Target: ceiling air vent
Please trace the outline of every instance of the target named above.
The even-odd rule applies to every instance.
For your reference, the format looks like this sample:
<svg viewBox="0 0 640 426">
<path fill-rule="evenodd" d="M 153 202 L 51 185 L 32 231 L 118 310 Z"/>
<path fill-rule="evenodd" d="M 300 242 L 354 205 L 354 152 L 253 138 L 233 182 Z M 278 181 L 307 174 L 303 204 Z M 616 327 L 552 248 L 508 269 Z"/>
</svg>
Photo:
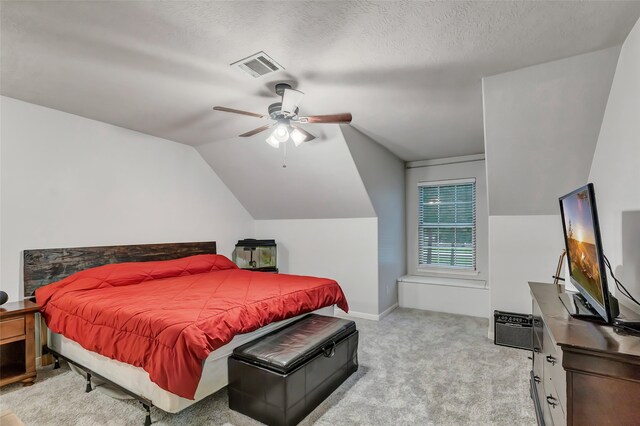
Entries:
<svg viewBox="0 0 640 426">
<path fill-rule="evenodd" d="M 256 78 L 285 68 L 280 65 L 272 58 L 262 51 L 255 54 L 236 62 L 232 63 L 231 66 L 236 66 Z"/>
</svg>

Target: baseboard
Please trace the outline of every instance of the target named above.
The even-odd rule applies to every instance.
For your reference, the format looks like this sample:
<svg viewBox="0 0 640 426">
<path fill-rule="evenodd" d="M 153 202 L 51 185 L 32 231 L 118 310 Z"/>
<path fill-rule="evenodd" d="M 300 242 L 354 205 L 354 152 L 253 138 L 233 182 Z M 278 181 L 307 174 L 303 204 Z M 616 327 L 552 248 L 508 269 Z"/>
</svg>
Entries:
<svg viewBox="0 0 640 426">
<path fill-rule="evenodd" d="M 395 303 L 387 309 L 378 315 L 379 318 L 378 319 L 380 320 L 387 316 L 394 310 L 399 307 L 399 304 L 397 302 Z"/>
<path fill-rule="evenodd" d="M 398 307 L 398 303 L 395 303 L 394 305 L 379 314 L 372 314 L 354 311 L 351 310 L 348 314 L 341 310 L 335 310 L 334 314 L 336 317 L 347 318 L 347 319 L 352 318 L 366 319 L 367 320 L 378 321 L 382 319 L 388 315 L 394 310 Z"/>
<path fill-rule="evenodd" d="M 380 320 L 378 315 L 359 312 L 351 310 L 347 314 L 346 312 L 339 310 L 334 311 L 334 316 L 347 319 L 357 318 L 375 321 Z"/>
</svg>

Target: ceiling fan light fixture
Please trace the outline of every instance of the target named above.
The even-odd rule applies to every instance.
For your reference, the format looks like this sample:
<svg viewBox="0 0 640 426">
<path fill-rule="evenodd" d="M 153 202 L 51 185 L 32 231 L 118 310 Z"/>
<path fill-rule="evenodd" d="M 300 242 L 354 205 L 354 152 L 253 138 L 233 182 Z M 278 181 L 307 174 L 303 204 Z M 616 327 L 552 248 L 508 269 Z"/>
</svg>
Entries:
<svg viewBox="0 0 640 426">
<path fill-rule="evenodd" d="M 265 140 L 271 146 L 277 149 L 278 147 L 279 149 L 279 144 L 280 142 L 272 135 Z"/>
<path fill-rule="evenodd" d="M 289 132 L 286 125 L 282 124 L 279 124 L 274 131 L 270 137 L 274 137 L 277 141 L 282 143 L 287 141 L 289 138 Z"/>
<path fill-rule="evenodd" d="M 296 147 L 298 146 L 307 140 L 307 136 L 303 133 L 297 129 L 293 129 L 293 130 L 290 135 L 290 136 L 294 143 Z"/>
</svg>

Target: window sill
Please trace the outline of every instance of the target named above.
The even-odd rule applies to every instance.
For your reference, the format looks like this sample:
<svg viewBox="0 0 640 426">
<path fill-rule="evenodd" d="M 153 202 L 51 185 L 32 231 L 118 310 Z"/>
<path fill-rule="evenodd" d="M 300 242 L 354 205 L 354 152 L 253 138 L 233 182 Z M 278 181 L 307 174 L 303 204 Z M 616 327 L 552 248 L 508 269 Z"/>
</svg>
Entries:
<svg viewBox="0 0 640 426">
<path fill-rule="evenodd" d="M 480 271 L 476 270 L 452 268 L 436 268 L 420 267 L 415 271 L 419 274 L 432 274 L 454 276 L 478 276 L 480 273 Z"/>
<path fill-rule="evenodd" d="M 434 277 L 433 276 L 406 275 L 399 278 L 398 283 L 402 282 L 414 284 L 433 285 L 468 288 L 481 289 L 488 289 L 486 280 L 481 280 L 469 278 Z"/>
</svg>

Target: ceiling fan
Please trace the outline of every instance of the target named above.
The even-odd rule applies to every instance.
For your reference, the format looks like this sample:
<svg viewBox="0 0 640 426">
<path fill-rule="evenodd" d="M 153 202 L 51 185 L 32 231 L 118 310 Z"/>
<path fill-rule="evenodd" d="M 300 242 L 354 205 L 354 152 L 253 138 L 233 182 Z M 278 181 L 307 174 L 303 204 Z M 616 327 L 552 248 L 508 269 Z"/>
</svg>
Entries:
<svg viewBox="0 0 640 426">
<path fill-rule="evenodd" d="M 281 102 L 272 103 L 268 108 L 268 115 L 274 122 L 265 125 L 239 135 L 241 137 L 249 137 L 269 129 L 275 126 L 274 130 L 266 140 L 267 143 L 275 148 L 291 139 L 297 147 L 304 142 L 311 141 L 317 137 L 297 125 L 299 123 L 309 124 L 326 123 L 350 123 L 352 119 L 351 113 L 343 113 L 326 115 L 306 116 L 299 116 L 299 105 L 305 93 L 292 89 L 291 85 L 284 83 L 278 83 L 275 87 L 275 91 L 277 95 L 281 96 Z M 266 115 L 236 109 L 219 106 L 214 106 L 214 110 L 260 118 L 264 118 Z"/>
</svg>

